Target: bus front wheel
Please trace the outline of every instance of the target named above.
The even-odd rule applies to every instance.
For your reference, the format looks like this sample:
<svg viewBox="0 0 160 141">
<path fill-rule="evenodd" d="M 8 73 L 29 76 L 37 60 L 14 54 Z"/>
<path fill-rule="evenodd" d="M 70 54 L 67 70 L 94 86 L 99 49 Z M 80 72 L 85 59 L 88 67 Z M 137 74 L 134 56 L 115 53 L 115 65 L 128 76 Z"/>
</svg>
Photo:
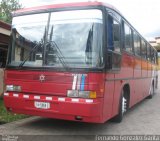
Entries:
<svg viewBox="0 0 160 141">
<path fill-rule="evenodd" d="M 149 96 L 147 97 L 150 99 L 152 99 L 155 92 L 154 84 L 152 84 L 152 85 Z"/>
<path fill-rule="evenodd" d="M 119 106 L 119 111 L 118 115 L 117 115 L 111 120 L 114 122 L 120 123 L 122 121 L 124 113 L 127 111 L 127 99 L 124 94 L 124 90 L 122 90 L 120 101 Z"/>
</svg>

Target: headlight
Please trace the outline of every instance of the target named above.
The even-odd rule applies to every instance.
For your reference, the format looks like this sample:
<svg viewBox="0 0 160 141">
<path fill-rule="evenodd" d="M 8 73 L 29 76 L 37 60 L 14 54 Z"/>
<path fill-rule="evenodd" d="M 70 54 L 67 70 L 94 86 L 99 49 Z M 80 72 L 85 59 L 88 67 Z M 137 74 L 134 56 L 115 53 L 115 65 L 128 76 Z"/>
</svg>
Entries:
<svg viewBox="0 0 160 141">
<path fill-rule="evenodd" d="M 67 92 L 67 96 L 70 97 L 75 97 L 88 98 L 96 98 L 97 96 L 95 91 L 84 91 L 72 90 L 68 90 Z"/>
<path fill-rule="evenodd" d="M 90 98 L 89 93 L 91 92 L 89 91 L 79 91 L 79 97 L 86 98 Z"/>
<path fill-rule="evenodd" d="M 69 97 L 78 97 L 78 91 L 76 90 L 68 90 L 67 95 Z"/>
<path fill-rule="evenodd" d="M 21 90 L 21 86 L 10 85 L 6 85 L 6 91 L 16 91 L 20 92 Z"/>
</svg>

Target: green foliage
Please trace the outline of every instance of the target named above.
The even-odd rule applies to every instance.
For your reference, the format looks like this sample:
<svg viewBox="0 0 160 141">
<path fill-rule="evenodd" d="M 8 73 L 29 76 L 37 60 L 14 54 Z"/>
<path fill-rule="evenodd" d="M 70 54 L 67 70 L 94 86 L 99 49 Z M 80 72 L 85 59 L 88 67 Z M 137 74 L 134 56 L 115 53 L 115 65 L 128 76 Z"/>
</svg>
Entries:
<svg viewBox="0 0 160 141">
<path fill-rule="evenodd" d="M 0 125 L 6 123 L 18 120 L 23 119 L 29 117 L 29 116 L 23 115 L 17 114 L 19 115 L 7 112 L 6 108 L 4 107 L 4 103 L 2 97 L 0 97 Z"/>
<path fill-rule="evenodd" d="M 22 5 L 18 3 L 20 2 L 17 0 L 1 0 L 0 5 L 0 20 L 5 21 L 3 22 L 11 23 L 12 19 L 12 14 L 10 14 L 14 11 L 22 8 Z"/>
</svg>

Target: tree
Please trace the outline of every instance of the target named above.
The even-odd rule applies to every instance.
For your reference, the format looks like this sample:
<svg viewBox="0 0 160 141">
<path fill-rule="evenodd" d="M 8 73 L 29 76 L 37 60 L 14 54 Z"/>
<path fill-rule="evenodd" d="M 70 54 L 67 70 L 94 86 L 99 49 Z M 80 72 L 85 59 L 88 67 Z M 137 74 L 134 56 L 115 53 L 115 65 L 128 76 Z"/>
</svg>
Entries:
<svg viewBox="0 0 160 141">
<path fill-rule="evenodd" d="M 14 11 L 22 8 L 22 6 L 19 2 L 18 0 L 1 0 L 0 5 L 0 20 L 5 21 L 3 22 L 11 23 L 12 19 L 12 14 L 10 14 Z"/>
</svg>

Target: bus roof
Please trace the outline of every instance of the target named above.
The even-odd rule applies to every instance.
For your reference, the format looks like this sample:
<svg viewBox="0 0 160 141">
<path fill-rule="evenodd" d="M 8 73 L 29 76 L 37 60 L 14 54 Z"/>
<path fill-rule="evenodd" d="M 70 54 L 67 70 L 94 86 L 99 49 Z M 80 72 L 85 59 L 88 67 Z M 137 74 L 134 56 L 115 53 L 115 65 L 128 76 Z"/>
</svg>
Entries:
<svg viewBox="0 0 160 141">
<path fill-rule="evenodd" d="M 91 2 L 93 1 L 90 1 L 86 2 L 80 2 L 64 3 L 55 3 L 48 5 L 34 7 L 21 9 L 14 12 L 13 15 L 13 16 L 19 14 L 30 12 L 42 11 L 43 9 L 44 11 L 47 10 L 59 8 L 63 8 L 78 7 L 93 6 L 104 6 L 108 8 L 112 9 L 117 12 L 120 13 L 115 7 L 109 4 L 102 2 L 95 1 Z"/>
</svg>

